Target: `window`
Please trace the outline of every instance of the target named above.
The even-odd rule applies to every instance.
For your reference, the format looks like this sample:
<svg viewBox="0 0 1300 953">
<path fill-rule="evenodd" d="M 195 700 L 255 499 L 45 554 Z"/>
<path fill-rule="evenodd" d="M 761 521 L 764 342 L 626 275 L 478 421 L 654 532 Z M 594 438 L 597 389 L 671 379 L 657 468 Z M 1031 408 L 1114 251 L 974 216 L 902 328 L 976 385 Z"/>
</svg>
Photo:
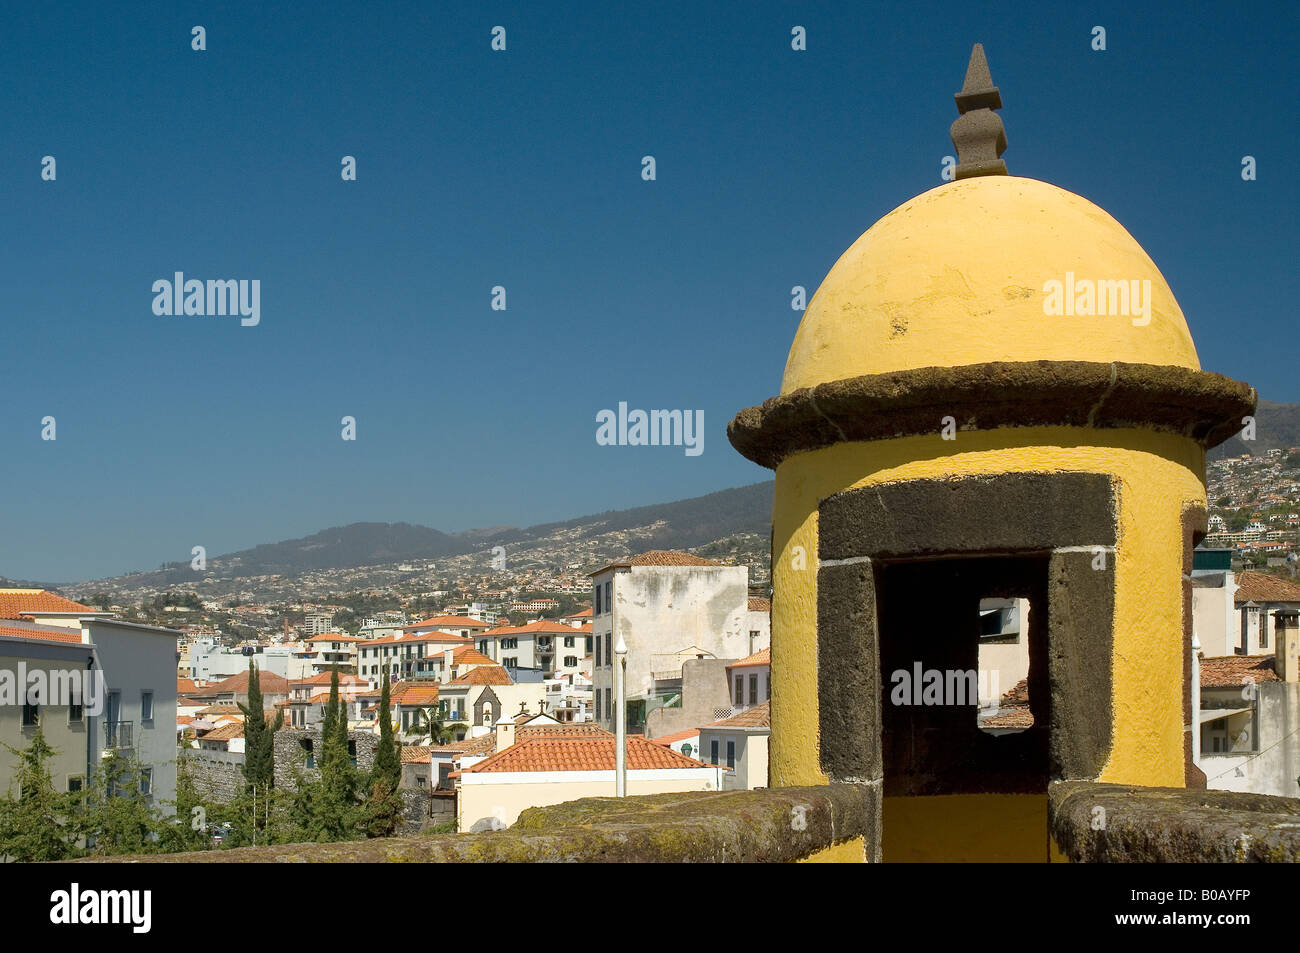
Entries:
<svg viewBox="0 0 1300 953">
<path fill-rule="evenodd" d="M 141 721 L 147 723 L 153 721 L 153 697 L 154 693 L 151 691 L 143 691 L 141 695 Z"/>
<path fill-rule="evenodd" d="M 504 667 L 513 669 L 517 667 L 517 657 L 507 657 L 502 659 Z"/>
<path fill-rule="evenodd" d="M 598 718 L 601 712 L 602 696 L 602 690 L 598 688 L 595 691 L 595 709 Z"/>
<path fill-rule="evenodd" d="M 585 638 L 585 650 L 587 654 L 591 654 L 593 649 L 593 639 L 590 635 Z"/>
<path fill-rule="evenodd" d="M 743 693 L 744 685 L 743 675 L 739 674 L 735 676 L 734 685 L 734 704 L 738 706 L 742 706 L 744 701 Z"/>
<path fill-rule="evenodd" d="M 735 742 L 732 740 L 728 740 L 726 749 L 727 753 L 727 769 L 734 769 L 735 765 Z"/>
<path fill-rule="evenodd" d="M 758 677 L 757 673 L 751 673 L 749 677 L 749 698 L 751 706 L 758 704 Z"/>
<path fill-rule="evenodd" d="M 595 663 L 596 667 L 602 667 L 602 649 L 603 639 L 597 639 L 595 646 Z"/>
<path fill-rule="evenodd" d="M 594 614 L 597 615 L 603 614 L 602 601 L 602 586 L 598 582 L 595 587 L 594 596 Z"/>
<path fill-rule="evenodd" d="M 145 796 L 151 795 L 152 791 L 153 767 L 142 767 L 140 775 L 140 793 Z"/>
<path fill-rule="evenodd" d="M 573 648 L 575 645 L 575 638 L 571 636 L 565 636 L 563 642 L 563 646 L 566 648 Z"/>
<path fill-rule="evenodd" d="M 1259 636 L 1259 648 L 1263 649 L 1268 648 L 1269 640 L 1268 629 L 1269 611 L 1266 609 L 1260 613 Z"/>
<path fill-rule="evenodd" d="M 610 689 L 606 694 L 606 716 L 607 720 L 612 720 L 613 715 L 612 712 L 612 697 L 613 693 Z"/>
<path fill-rule="evenodd" d="M 83 788 L 83 778 L 79 776 L 70 776 L 67 780 L 67 791 L 71 793 L 80 792 Z"/>
<path fill-rule="evenodd" d="M 764 701 L 770 700 L 770 671 L 764 674 Z"/>
<path fill-rule="evenodd" d="M 39 705 L 32 703 L 24 703 L 22 713 L 22 727 L 34 727 L 38 724 L 39 716 Z"/>
<path fill-rule="evenodd" d="M 710 747 L 711 758 L 710 759 L 710 763 L 715 765 L 718 764 L 719 758 L 719 742 L 716 738 L 711 740 Z"/>
<path fill-rule="evenodd" d="M 576 656 L 566 656 L 564 659 L 564 665 L 567 667 L 576 667 L 578 663 L 578 660 Z"/>
<path fill-rule="evenodd" d="M 606 634 L 605 639 L 605 647 L 606 665 L 611 668 L 613 664 L 612 637 L 612 632 Z"/>
<path fill-rule="evenodd" d="M 606 612 L 612 613 L 612 581 L 607 581 L 605 584 L 605 602 Z"/>
<path fill-rule="evenodd" d="M 74 695 L 70 700 L 69 705 L 68 720 L 69 724 L 81 724 L 84 719 L 84 710 L 81 699 L 79 695 Z"/>
</svg>

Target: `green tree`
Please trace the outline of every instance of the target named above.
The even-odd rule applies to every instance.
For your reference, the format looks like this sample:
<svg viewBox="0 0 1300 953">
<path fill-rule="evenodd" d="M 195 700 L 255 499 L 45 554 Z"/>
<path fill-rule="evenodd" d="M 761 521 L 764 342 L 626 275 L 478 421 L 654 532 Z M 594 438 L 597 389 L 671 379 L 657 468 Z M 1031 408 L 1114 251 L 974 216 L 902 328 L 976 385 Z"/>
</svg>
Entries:
<svg viewBox="0 0 1300 953">
<path fill-rule="evenodd" d="M 5 744 L 10 753 L 18 757 L 8 799 L 0 802 L 0 857 L 27 862 L 63 860 L 78 855 L 76 823 L 71 823 L 80 809 L 80 792 L 61 793 L 54 790 L 48 762 L 57 752 L 45 740 L 39 723 L 27 747 L 20 750 Z"/>
<path fill-rule="evenodd" d="M 435 745 L 447 744 L 455 740 L 455 732 L 459 729 L 468 729 L 466 724 L 458 722 L 446 723 L 444 714 L 440 708 L 431 707 L 422 709 L 416 723 L 407 730 L 417 744 L 424 738 L 428 738 L 430 744 Z"/>
<path fill-rule="evenodd" d="M 150 796 L 142 791 L 143 771 L 137 762 L 114 751 L 102 760 L 87 791 L 85 810 L 80 819 L 81 833 L 88 838 L 90 853 L 102 856 L 120 854 L 151 853 L 159 850 L 163 824 L 152 806 Z"/>
<path fill-rule="evenodd" d="M 391 716 L 389 676 L 386 671 L 382 678 L 378 713 L 379 727 L 379 740 L 368 786 L 369 796 L 363 807 L 361 827 L 368 837 L 390 836 L 395 832 L 401 820 L 402 801 L 399 790 L 401 777 L 400 744 L 395 740 Z"/>
<path fill-rule="evenodd" d="M 159 830 L 159 847 L 165 852 L 208 850 L 212 845 L 209 829 L 210 821 L 209 816 L 214 809 L 199 794 L 188 759 L 182 755 L 177 762 L 177 779 L 174 815 L 163 822 Z"/>
<path fill-rule="evenodd" d="M 358 818 L 356 799 L 357 777 L 348 748 L 347 715 L 339 700 L 338 685 L 338 665 L 332 667 L 330 691 L 324 714 L 318 763 L 319 779 L 300 789 L 298 813 L 305 818 L 307 837 L 318 842 L 345 839 L 354 834 Z"/>
<path fill-rule="evenodd" d="M 265 715 L 259 675 L 255 663 L 250 662 L 249 670 L 248 703 L 238 705 L 244 716 L 245 759 L 242 769 L 248 786 L 258 788 L 266 798 L 266 792 L 274 785 L 274 733 L 283 726 L 283 711 L 278 711 L 273 722 L 268 723 Z"/>
</svg>

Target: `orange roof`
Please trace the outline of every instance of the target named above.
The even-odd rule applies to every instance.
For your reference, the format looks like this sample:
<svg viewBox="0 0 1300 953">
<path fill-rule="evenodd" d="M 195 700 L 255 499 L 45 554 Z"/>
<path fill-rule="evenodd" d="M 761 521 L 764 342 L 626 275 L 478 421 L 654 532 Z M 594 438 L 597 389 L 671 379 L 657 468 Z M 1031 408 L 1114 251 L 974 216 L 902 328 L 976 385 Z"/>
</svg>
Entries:
<svg viewBox="0 0 1300 953">
<path fill-rule="evenodd" d="M 621 568 L 635 566 L 722 566 L 726 564 L 684 552 L 676 551 L 652 550 L 633 557 L 615 561 L 589 574 L 588 577 L 601 574 L 612 568 Z"/>
<path fill-rule="evenodd" d="M 509 675 L 503 667 L 494 663 L 490 665 L 481 665 L 451 681 L 450 685 L 508 685 L 513 684 Z"/>
<path fill-rule="evenodd" d="M 710 723 L 705 727 L 764 728 L 770 728 L 771 724 L 770 709 L 770 700 L 726 719 Z"/>
<path fill-rule="evenodd" d="M 487 634 L 494 636 L 536 633 L 537 634 L 559 634 L 572 636 L 592 631 L 591 623 L 587 623 L 580 627 L 575 627 L 559 620 L 541 619 L 518 627 L 504 626 L 492 629 Z"/>
<path fill-rule="evenodd" d="M 57 613 L 96 614 L 104 614 L 98 610 L 73 601 L 44 589 L 14 588 L 1 588 L 0 593 L 0 619 L 21 619 L 24 613 L 49 614 Z"/>
<path fill-rule="evenodd" d="M 1275 659 L 1273 655 L 1235 656 L 1201 658 L 1200 663 L 1200 680 L 1202 688 L 1233 688 L 1240 689 L 1246 683 L 1246 679 L 1253 679 L 1255 683 L 1280 681 L 1275 671 L 1274 665 Z"/>
<path fill-rule="evenodd" d="M 55 630 L 54 626 L 30 627 L 0 625 L 0 636 L 4 636 L 51 641 L 78 643 L 82 642 L 82 632 L 80 628 Z"/>
<path fill-rule="evenodd" d="M 199 686 L 191 679 L 177 676 L 177 689 L 178 695 L 189 694 L 199 690 Z"/>
<path fill-rule="evenodd" d="M 654 743 L 667 746 L 677 742 L 686 740 L 693 737 L 697 737 L 699 733 L 699 729 L 687 729 L 653 739 Z"/>
<path fill-rule="evenodd" d="M 431 748 L 428 746 L 402 746 L 400 753 L 400 759 L 401 763 L 427 763 L 430 759 L 430 754 Z"/>
<path fill-rule="evenodd" d="M 344 633 L 325 633 L 305 640 L 303 641 L 310 642 L 337 641 L 338 642 L 353 642 L 368 641 L 360 637 L 348 635 Z"/>
<path fill-rule="evenodd" d="M 771 599 L 764 597 L 758 597 L 750 596 L 748 599 L 748 607 L 749 611 L 770 611 L 771 607 Z"/>
<path fill-rule="evenodd" d="M 453 651 L 452 659 L 453 664 L 492 665 L 497 664 L 494 660 L 480 652 L 472 645 L 466 644 L 456 647 Z"/>
<path fill-rule="evenodd" d="M 1263 603 L 1281 602 L 1300 603 L 1300 585 L 1265 573 L 1254 571 L 1244 571 L 1237 578 L 1239 586 L 1234 596 L 1234 602 L 1239 605 L 1248 601 Z"/>
<path fill-rule="evenodd" d="M 249 673 L 245 671 L 190 693 L 198 697 L 209 697 L 225 693 L 247 694 L 249 684 Z M 287 694 L 289 690 L 289 681 L 283 677 L 271 672 L 259 671 L 259 687 L 263 693 L 278 694 Z"/>
<path fill-rule="evenodd" d="M 200 741 L 225 741 L 244 737 L 244 725 L 239 721 L 222 725 L 203 733 L 198 736 Z"/>
<path fill-rule="evenodd" d="M 473 642 L 472 638 L 446 632 L 436 631 L 425 633 L 411 633 L 395 636 L 387 636 L 370 640 L 365 640 L 367 645 L 388 644 L 411 644 L 437 642 L 456 644 L 468 644 Z"/>
<path fill-rule="evenodd" d="M 396 705 L 419 706 L 425 706 L 433 704 L 438 698 L 439 687 L 437 683 L 429 682 L 400 682 L 390 688 L 390 704 Z"/>
<path fill-rule="evenodd" d="M 524 739 L 473 766 L 462 770 L 461 774 L 504 773 L 550 771 L 614 771 L 616 759 L 616 739 L 612 737 L 571 737 Z M 703 768 L 707 765 L 639 736 L 627 736 L 626 763 L 628 770 Z"/>
<path fill-rule="evenodd" d="M 770 648 L 764 648 L 753 654 L 744 658 L 738 660 L 725 667 L 729 669 L 736 667 L 764 665 L 771 665 Z"/>
<path fill-rule="evenodd" d="M 564 617 L 567 619 L 588 618 L 593 617 L 593 608 L 589 606 L 579 611 Z"/>
</svg>

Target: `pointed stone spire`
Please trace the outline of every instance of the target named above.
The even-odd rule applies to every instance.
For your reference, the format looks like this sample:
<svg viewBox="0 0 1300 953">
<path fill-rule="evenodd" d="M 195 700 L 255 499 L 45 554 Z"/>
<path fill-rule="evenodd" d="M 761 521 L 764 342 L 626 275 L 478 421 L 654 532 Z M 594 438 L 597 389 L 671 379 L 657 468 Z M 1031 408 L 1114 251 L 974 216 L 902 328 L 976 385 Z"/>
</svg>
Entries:
<svg viewBox="0 0 1300 953">
<path fill-rule="evenodd" d="M 962 90 L 954 96 L 960 115 L 951 127 L 950 134 L 958 155 L 958 164 L 955 171 L 955 179 L 986 175 L 1007 174 L 1006 164 L 1000 157 L 1006 148 L 1007 143 L 1002 121 L 993 111 L 1002 107 L 999 90 L 993 83 L 982 45 L 977 42 L 973 47 Z"/>
</svg>

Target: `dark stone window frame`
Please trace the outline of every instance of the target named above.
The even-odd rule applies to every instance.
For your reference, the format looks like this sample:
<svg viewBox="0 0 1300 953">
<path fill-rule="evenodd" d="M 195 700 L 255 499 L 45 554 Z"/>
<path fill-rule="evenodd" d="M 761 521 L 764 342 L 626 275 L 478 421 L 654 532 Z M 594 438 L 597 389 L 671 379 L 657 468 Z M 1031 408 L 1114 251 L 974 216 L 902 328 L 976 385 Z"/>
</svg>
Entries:
<svg viewBox="0 0 1300 953">
<path fill-rule="evenodd" d="M 1004 751 L 1033 744 L 1034 733 L 1046 745 L 1047 777 L 1030 783 L 1045 790 L 1042 780 L 1095 779 L 1100 773 L 1110 752 L 1115 543 L 1117 536 L 1117 488 L 1112 475 L 1101 473 L 1012 473 L 945 480 L 927 479 L 869 486 L 832 495 L 819 505 L 818 661 L 821 768 L 832 781 L 890 781 L 881 746 L 887 686 L 881 667 L 877 588 L 880 575 L 894 565 L 958 558 L 1040 559 L 1046 570 L 1031 600 L 1031 624 L 1046 635 L 1031 636 L 1031 650 L 1041 653 L 1036 667 L 1031 659 L 1031 705 L 1036 695 L 1047 716 L 1019 737 L 987 738 Z M 886 793 L 961 793 L 1014 783 L 1014 769 L 990 781 L 975 773 L 941 778 Z M 1106 570 L 1093 569 L 1096 546 L 1106 549 Z"/>
</svg>

